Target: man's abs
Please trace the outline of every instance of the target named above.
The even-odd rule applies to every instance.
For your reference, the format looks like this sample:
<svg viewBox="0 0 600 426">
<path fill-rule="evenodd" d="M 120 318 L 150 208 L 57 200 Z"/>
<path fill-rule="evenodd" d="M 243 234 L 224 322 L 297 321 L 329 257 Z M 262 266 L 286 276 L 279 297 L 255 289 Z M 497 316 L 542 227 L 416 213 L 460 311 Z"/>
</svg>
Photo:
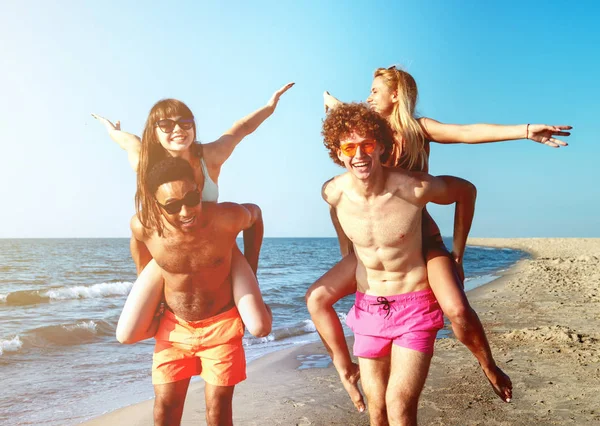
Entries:
<svg viewBox="0 0 600 426">
<path fill-rule="evenodd" d="M 373 295 L 382 296 L 394 295 L 423 290 L 429 287 L 426 266 L 423 259 L 421 251 L 414 249 L 407 253 L 398 254 L 395 258 L 387 259 L 378 258 L 374 253 L 365 254 L 365 250 L 356 247 L 357 263 L 356 277 L 357 283 L 357 290 L 362 293 Z"/>
</svg>

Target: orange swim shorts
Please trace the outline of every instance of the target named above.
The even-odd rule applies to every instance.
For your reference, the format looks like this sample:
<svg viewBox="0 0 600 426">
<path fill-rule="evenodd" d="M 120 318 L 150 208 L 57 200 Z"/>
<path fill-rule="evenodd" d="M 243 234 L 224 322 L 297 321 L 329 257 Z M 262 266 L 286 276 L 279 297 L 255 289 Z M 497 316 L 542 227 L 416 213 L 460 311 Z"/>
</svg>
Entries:
<svg viewBox="0 0 600 426">
<path fill-rule="evenodd" d="M 207 383 L 220 386 L 232 386 L 246 379 L 246 363 L 242 340 L 244 332 L 244 326 L 236 307 L 207 319 L 196 321 L 186 321 L 178 317 L 171 311 L 165 310 L 155 337 L 156 343 L 153 357 L 152 374 L 152 383 L 156 385 L 170 383 L 189 378 L 195 375 L 200 375 Z"/>
</svg>

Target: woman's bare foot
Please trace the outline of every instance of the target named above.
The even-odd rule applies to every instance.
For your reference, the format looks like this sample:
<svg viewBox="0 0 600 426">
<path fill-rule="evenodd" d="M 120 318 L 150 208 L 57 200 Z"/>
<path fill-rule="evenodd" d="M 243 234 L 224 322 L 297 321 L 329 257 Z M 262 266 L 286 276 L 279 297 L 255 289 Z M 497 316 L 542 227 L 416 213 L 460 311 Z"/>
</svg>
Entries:
<svg viewBox="0 0 600 426">
<path fill-rule="evenodd" d="M 494 391 L 503 401 L 507 402 L 511 402 L 512 396 L 512 383 L 508 375 L 503 372 L 500 368 L 496 366 L 495 369 L 487 371 L 484 370 L 485 375 L 492 386 Z"/>
<path fill-rule="evenodd" d="M 350 371 L 344 373 L 340 373 L 340 378 L 345 389 L 349 395 L 353 403 L 359 412 L 364 412 L 366 407 L 364 401 L 363 397 L 358 386 L 358 382 L 360 378 L 360 374 L 359 367 L 356 363 L 352 363 Z"/>
</svg>

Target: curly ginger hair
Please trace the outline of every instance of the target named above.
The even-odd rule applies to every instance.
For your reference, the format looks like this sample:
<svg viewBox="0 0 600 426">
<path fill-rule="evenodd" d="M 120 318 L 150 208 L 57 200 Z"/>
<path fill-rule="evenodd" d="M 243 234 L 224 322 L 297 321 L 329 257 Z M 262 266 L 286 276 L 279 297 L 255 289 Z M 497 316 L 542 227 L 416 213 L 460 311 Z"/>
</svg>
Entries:
<svg viewBox="0 0 600 426">
<path fill-rule="evenodd" d="M 386 119 L 376 112 L 369 109 L 367 105 L 363 103 L 348 103 L 337 106 L 330 111 L 324 121 L 321 133 L 324 139 L 323 142 L 329 153 L 330 158 L 337 164 L 343 167 L 345 165 L 338 159 L 338 151 L 340 148 L 340 140 L 354 132 L 364 137 L 371 137 L 384 147 L 384 151 L 381 157 L 381 163 L 385 164 L 388 160 L 394 149 L 394 140 L 392 131 Z"/>
</svg>

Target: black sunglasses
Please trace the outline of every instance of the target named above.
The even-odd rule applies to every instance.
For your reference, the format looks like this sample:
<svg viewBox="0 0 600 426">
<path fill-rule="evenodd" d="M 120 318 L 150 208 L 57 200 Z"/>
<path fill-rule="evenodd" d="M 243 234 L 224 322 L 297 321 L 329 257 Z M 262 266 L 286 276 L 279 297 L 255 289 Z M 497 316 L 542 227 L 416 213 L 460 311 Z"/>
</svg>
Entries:
<svg viewBox="0 0 600 426">
<path fill-rule="evenodd" d="M 177 124 L 180 128 L 184 130 L 189 130 L 193 128 L 194 122 L 194 118 L 187 118 L 185 119 L 181 118 L 177 120 L 167 119 L 163 119 L 156 122 L 155 126 L 159 127 L 163 133 L 171 133 L 174 129 Z"/>
<path fill-rule="evenodd" d="M 201 200 L 201 195 L 197 188 L 196 190 L 186 193 L 184 197 L 180 200 L 170 202 L 164 205 L 156 201 L 157 204 L 161 207 L 169 214 L 178 214 L 181 210 L 183 205 L 190 207 L 194 207 L 198 205 Z"/>
</svg>

